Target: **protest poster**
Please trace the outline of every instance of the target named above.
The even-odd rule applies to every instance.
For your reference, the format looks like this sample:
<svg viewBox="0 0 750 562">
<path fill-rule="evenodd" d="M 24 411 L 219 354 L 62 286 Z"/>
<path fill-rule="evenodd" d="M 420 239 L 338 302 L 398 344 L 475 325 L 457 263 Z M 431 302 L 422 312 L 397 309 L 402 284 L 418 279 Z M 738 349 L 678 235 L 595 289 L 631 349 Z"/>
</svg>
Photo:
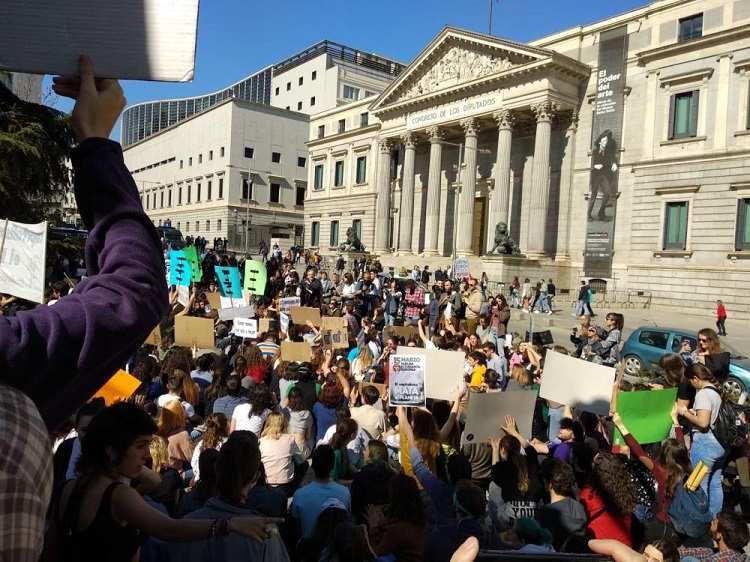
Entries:
<svg viewBox="0 0 750 562">
<path fill-rule="evenodd" d="M 457 280 L 462 280 L 467 278 L 470 276 L 469 263 L 468 259 L 456 259 L 454 262 L 453 274 L 453 278 Z"/>
<path fill-rule="evenodd" d="M 118 370 L 91 398 L 104 398 L 106 406 L 110 406 L 116 402 L 129 399 L 141 384 L 141 381 L 129 374 L 123 370 Z"/>
<path fill-rule="evenodd" d="M 218 310 L 222 308 L 221 301 L 221 297 L 219 293 L 215 293 L 205 292 L 206 298 L 212 310 Z"/>
<path fill-rule="evenodd" d="M 267 318 L 261 318 L 257 321 L 259 322 L 258 329 L 259 333 L 263 334 L 267 333 L 270 329 L 271 325 L 271 319 Z"/>
<path fill-rule="evenodd" d="M 426 405 L 425 380 L 426 357 L 422 355 L 391 355 L 389 359 L 390 370 L 389 375 L 389 406 L 423 407 Z"/>
<path fill-rule="evenodd" d="M 672 426 L 671 411 L 676 401 L 677 388 L 670 389 L 638 391 L 630 392 L 618 392 L 616 409 L 627 429 L 640 444 L 648 444 L 658 442 L 668 437 Z M 624 440 L 619 431 L 615 428 L 614 445 L 625 445 Z"/>
<path fill-rule="evenodd" d="M 245 264 L 243 290 L 253 295 L 264 295 L 267 282 L 267 270 L 265 264 L 256 260 L 247 260 Z"/>
<path fill-rule="evenodd" d="M 178 301 L 181 305 L 186 307 L 189 303 L 190 297 L 190 289 L 189 285 L 177 285 L 178 297 Z"/>
<path fill-rule="evenodd" d="M 609 411 L 615 374 L 615 369 L 549 350 L 545 357 L 544 373 L 542 377 L 539 395 L 543 398 L 600 415 L 607 415 Z"/>
<path fill-rule="evenodd" d="M 40 303 L 44 302 L 47 227 L 47 223 L 25 224 L 12 221 L 5 219 L 0 235 L 0 293 L 6 293 L 21 298 Z"/>
<path fill-rule="evenodd" d="M 251 318 L 255 316 L 255 306 L 240 306 L 238 307 L 229 307 L 220 309 L 218 313 L 220 319 L 225 321 L 232 320 L 236 318 Z"/>
<path fill-rule="evenodd" d="M 119 0 L 115 2 L 102 2 L 98 0 L 77 0 L 61 4 L 55 0 L 25 0 L 21 2 L 2 2 L 3 32 L 0 36 L 0 69 L 44 75 L 78 76 L 77 59 L 80 53 L 86 53 L 93 61 L 98 76 L 116 77 L 120 79 L 189 82 L 194 79 L 199 0 Z M 103 35 L 103 30 L 113 31 Z M 102 40 L 106 36 L 111 40 Z"/>
<path fill-rule="evenodd" d="M 452 401 L 455 397 L 457 386 L 462 383 L 464 373 L 463 369 L 466 361 L 464 353 L 456 351 L 436 350 L 404 346 L 398 346 L 397 351 L 398 355 L 422 355 L 426 357 L 426 397 L 431 398 Z"/>
<path fill-rule="evenodd" d="M 246 303 L 244 299 L 240 298 L 240 299 L 228 297 L 220 297 L 220 304 L 222 309 L 241 308 L 246 307 Z"/>
<path fill-rule="evenodd" d="M 347 328 L 342 317 L 321 317 L 321 332 L 324 347 L 329 347 L 335 349 L 348 349 L 349 346 Z"/>
<path fill-rule="evenodd" d="M 390 337 L 393 335 L 404 338 L 406 342 L 415 337 L 419 340 L 419 329 L 415 326 L 394 326 L 390 325 L 386 327 L 386 338 Z"/>
<path fill-rule="evenodd" d="M 299 297 L 288 297 L 286 298 L 280 298 L 278 301 L 278 312 L 290 315 L 291 309 L 293 307 L 298 307 L 301 305 L 301 301 Z"/>
<path fill-rule="evenodd" d="M 154 346 L 158 347 L 161 345 L 162 341 L 161 333 L 160 329 L 160 325 L 157 325 L 151 332 L 144 343 L 145 344 Z"/>
<path fill-rule="evenodd" d="M 186 257 L 190 265 L 191 271 L 191 280 L 195 283 L 201 282 L 202 276 L 202 270 L 200 266 L 200 261 L 195 246 L 185 246 L 182 250 Z"/>
<path fill-rule="evenodd" d="M 378 391 L 381 399 L 385 399 L 387 396 L 387 388 L 385 384 L 373 383 L 360 381 L 362 382 L 357 382 L 357 392 L 362 396 L 362 390 L 366 387 L 370 386 L 375 387 Z"/>
<path fill-rule="evenodd" d="M 185 316 L 175 316 L 175 344 L 179 346 L 205 348 L 215 348 L 214 329 L 214 320 L 195 317 Z"/>
<path fill-rule="evenodd" d="M 281 358 L 285 361 L 290 361 L 309 362 L 311 358 L 311 348 L 309 344 L 305 342 L 301 342 L 281 341 Z"/>
<path fill-rule="evenodd" d="M 216 266 L 214 271 L 219 282 L 220 293 L 222 297 L 240 300 L 244 306 L 239 270 L 237 267 L 224 267 Z"/>
<path fill-rule="evenodd" d="M 470 393 L 465 428 L 461 437 L 461 444 L 487 443 L 490 437 L 500 438 L 506 434 L 500 429 L 506 415 L 512 415 L 515 419 L 520 434 L 527 439 L 531 439 L 533 417 L 537 395 L 537 391 L 505 391 L 507 392 L 475 393 Z"/>
<path fill-rule="evenodd" d="M 182 250 L 170 250 L 170 285 L 183 286 L 190 286 L 192 278 L 192 273 L 188 258 Z"/>
<path fill-rule="evenodd" d="M 279 315 L 279 325 L 280 331 L 286 334 L 288 331 L 290 323 L 290 318 L 288 314 L 281 312 Z"/>
<path fill-rule="evenodd" d="M 319 327 L 321 324 L 321 318 L 320 309 L 316 308 L 308 307 L 292 306 L 289 313 L 294 324 L 301 325 L 307 325 L 308 320 L 314 326 Z"/>
<path fill-rule="evenodd" d="M 258 335 L 258 323 L 256 319 L 239 318 L 235 318 L 233 322 L 233 332 L 236 336 L 244 338 L 257 339 Z"/>
</svg>

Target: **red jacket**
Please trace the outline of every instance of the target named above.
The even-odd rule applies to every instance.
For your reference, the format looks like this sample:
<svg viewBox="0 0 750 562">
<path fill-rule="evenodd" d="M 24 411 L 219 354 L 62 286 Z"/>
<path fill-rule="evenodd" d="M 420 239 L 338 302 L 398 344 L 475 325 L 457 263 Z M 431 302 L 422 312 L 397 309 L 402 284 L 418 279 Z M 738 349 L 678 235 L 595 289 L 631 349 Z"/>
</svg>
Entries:
<svg viewBox="0 0 750 562">
<path fill-rule="evenodd" d="M 632 548 L 631 531 L 631 515 L 619 516 L 607 510 L 602 498 L 592 487 L 586 485 L 581 492 L 579 500 L 584 508 L 588 522 L 586 537 L 590 539 L 615 539 Z"/>
</svg>

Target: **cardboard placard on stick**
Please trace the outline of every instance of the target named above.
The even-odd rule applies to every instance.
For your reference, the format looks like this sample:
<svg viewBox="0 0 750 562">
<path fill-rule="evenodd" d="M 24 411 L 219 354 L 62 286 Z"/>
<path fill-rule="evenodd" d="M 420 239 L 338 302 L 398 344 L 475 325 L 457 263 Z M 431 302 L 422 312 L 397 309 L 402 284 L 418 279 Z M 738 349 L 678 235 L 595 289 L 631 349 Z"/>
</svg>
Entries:
<svg viewBox="0 0 750 562">
<path fill-rule="evenodd" d="M 349 345 L 346 329 L 342 328 L 338 328 L 336 329 L 325 329 L 321 330 L 321 335 L 324 347 L 328 347 L 334 349 L 348 349 Z"/>
<path fill-rule="evenodd" d="M 206 298 L 209 304 L 213 310 L 218 310 L 222 309 L 221 298 L 220 292 L 215 293 L 205 292 Z"/>
<path fill-rule="evenodd" d="M 456 351 L 436 350 L 404 346 L 399 346 L 396 351 L 400 355 L 422 355 L 427 358 L 426 367 L 426 392 L 428 398 L 452 401 L 454 399 L 457 386 L 462 383 L 464 373 L 463 369 L 465 362 L 464 353 Z"/>
<path fill-rule="evenodd" d="M 403 337 L 407 342 L 414 337 L 419 338 L 419 331 L 418 327 L 414 326 L 386 326 L 386 338 L 390 337 L 391 335 L 395 335 L 399 337 Z"/>
<path fill-rule="evenodd" d="M 486 443 L 490 437 L 500 438 L 505 434 L 501 429 L 506 415 L 512 415 L 515 419 L 520 434 L 527 439 L 531 439 L 533 416 L 537 395 L 537 391 L 508 391 L 506 392 L 482 393 L 474 393 L 470 394 L 468 409 L 466 413 L 466 425 L 461 437 L 461 444 Z"/>
<path fill-rule="evenodd" d="M 281 344 L 281 358 L 286 361 L 293 361 L 306 362 L 310 361 L 311 355 L 311 348 L 309 344 L 305 342 L 297 342 L 283 341 Z"/>
<path fill-rule="evenodd" d="M 140 381 L 123 370 L 119 370 L 96 392 L 92 398 L 103 397 L 107 406 L 111 405 L 118 401 L 125 400 L 131 397 L 141 384 Z"/>
<path fill-rule="evenodd" d="M 267 333 L 270 329 L 270 327 L 271 319 L 267 318 L 260 318 L 258 321 L 258 330 L 260 334 L 262 334 Z"/>
<path fill-rule="evenodd" d="M 293 323 L 299 325 L 306 325 L 308 321 L 318 328 L 321 324 L 320 308 L 293 306 L 290 309 L 290 313 Z"/>
<path fill-rule="evenodd" d="M 321 319 L 321 324 L 320 326 L 322 330 L 335 330 L 341 328 L 346 328 L 345 320 L 341 317 L 337 317 L 323 316 Z"/>
<path fill-rule="evenodd" d="M 615 374 L 615 369 L 549 350 L 545 357 L 544 373 L 542 377 L 539 395 L 543 398 L 572 407 L 578 407 L 583 410 L 601 415 L 607 415 L 609 411 Z"/>
<path fill-rule="evenodd" d="M 162 342 L 162 338 L 160 329 L 160 325 L 157 325 L 151 332 L 144 343 L 152 346 L 159 347 Z"/>
<path fill-rule="evenodd" d="M 292 307 L 298 307 L 301 305 L 301 301 L 300 297 L 287 297 L 285 298 L 280 298 L 278 301 L 278 312 L 283 313 L 289 315 Z"/>
<path fill-rule="evenodd" d="M 389 406 L 425 407 L 426 403 L 425 382 L 426 357 L 422 355 L 391 355 L 389 359 L 390 366 L 389 387 Z"/>
<path fill-rule="evenodd" d="M 244 338 L 257 339 L 258 335 L 258 324 L 256 319 L 237 318 L 233 322 L 233 332 L 236 336 Z"/>
<path fill-rule="evenodd" d="M 187 316 L 177 316 L 175 319 L 175 344 L 179 346 L 205 348 L 215 348 L 214 327 L 214 320 Z"/>
<path fill-rule="evenodd" d="M 361 397 L 362 394 L 362 390 L 366 387 L 370 386 L 375 387 L 378 391 L 381 399 L 385 399 L 387 396 L 387 386 L 384 384 L 375 383 L 367 382 L 357 382 L 357 390 Z"/>
<path fill-rule="evenodd" d="M 251 318 L 255 316 L 255 306 L 241 306 L 243 307 L 224 308 L 220 309 L 218 314 L 221 320 L 232 320 L 236 318 Z"/>
</svg>

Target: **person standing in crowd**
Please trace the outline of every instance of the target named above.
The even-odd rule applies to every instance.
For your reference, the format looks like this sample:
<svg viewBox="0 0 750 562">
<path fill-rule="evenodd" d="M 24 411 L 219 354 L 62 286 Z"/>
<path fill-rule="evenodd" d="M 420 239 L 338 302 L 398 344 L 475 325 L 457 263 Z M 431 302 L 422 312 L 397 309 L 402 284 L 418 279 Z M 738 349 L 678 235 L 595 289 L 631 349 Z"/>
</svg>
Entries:
<svg viewBox="0 0 750 562">
<path fill-rule="evenodd" d="M 552 314 L 552 312 L 548 296 L 548 286 L 545 280 L 542 277 L 538 285 L 538 295 L 536 303 L 534 307 L 534 312 L 537 313 L 541 312 L 550 315 Z"/>
<path fill-rule="evenodd" d="M 591 309 L 589 298 L 589 294 L 591 291 L 589 284 L 583 279 L 578 293 L 575 311 L 571 316 L 577 316 L 586 315 L 590 317 L 595 317 Z"/>
<path fill-rule="evenodd" d="M 462 300 L 466 305 L 465 318 L 468 335 L 475 334 L 482 308 L 483 301 L 482 294 L 478 289 L 476 279 L 470 278 L 468 282 L 468 286 L 467 290 L 463 295 Z"/>
<path fill-rule="evenodd" d="M 522 312 L 529 313 L 530 311 L 530 304 L 533 297 L 533 293 L 529 277 L 525 278 L 521 291 Z"/>
<path fill-rule="evenodd" d="M 423 289 L 413 280 L 408 280 L 406 283 L 406 289 L 403 297 L 405 302 L 404 323 L 414 324 L 419 321 L 422 309 L 425 305 L 424 300 L 425 295 Z"/>
<path fill-rule="evenodd" d="M 320 281 L 315 276 L 315 270 L 311 268 L 307 272 L 301 288 L 301 306 L 305 307 L 320 308 L 322 299 L 323 289 Z"/>
<path fill-rule="evenodd" d="M 717 333 L 713 330 L 709 328 L 703 328 L 698 333 L 698 344 L 696 350 L 691 350 L 689 341 L 687 338 L 683 340 L 680 354 L 688 365 L 695 364 L 703 364 L 712 372 L 719 382 L 723 384 L 726 380 L 729 374 L 730 358 L 730 354 L 722 350 L 721 343 Z"/>
</svg>

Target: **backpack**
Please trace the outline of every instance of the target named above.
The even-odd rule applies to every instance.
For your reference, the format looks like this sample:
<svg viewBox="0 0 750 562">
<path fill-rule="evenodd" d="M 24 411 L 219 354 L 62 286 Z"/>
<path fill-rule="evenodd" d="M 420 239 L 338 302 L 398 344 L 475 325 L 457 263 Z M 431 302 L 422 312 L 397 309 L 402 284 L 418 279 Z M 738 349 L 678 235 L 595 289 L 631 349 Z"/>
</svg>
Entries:
<svg viewBox="0 0 750 562">
<path fill-rule="evenodd" d="M 720 391 L 712 386 L 705 386 L 718 394 L 722 399 L 718 415 L 712 429 L 714 436 L 722 447 L 727 451 L 732 447 L 742 445 L 747 434 L 747 427 L 741 423 L 735 405 L 731 402 L 723 398 Z"/>
<path fill-rule="evenodd" d="M 675 495 L 668 510 L 668 514 L 674 528 L 678 533 L 695 538 L 704 536 L 709 532 L 711 523 L 713 518 L 710 511 L 708 497 L 705 491 L 700 487 L 693 491 L 684 486 L 687 476 L 683 475 L 682 482 L 675 487 Z"/>
</svg>

